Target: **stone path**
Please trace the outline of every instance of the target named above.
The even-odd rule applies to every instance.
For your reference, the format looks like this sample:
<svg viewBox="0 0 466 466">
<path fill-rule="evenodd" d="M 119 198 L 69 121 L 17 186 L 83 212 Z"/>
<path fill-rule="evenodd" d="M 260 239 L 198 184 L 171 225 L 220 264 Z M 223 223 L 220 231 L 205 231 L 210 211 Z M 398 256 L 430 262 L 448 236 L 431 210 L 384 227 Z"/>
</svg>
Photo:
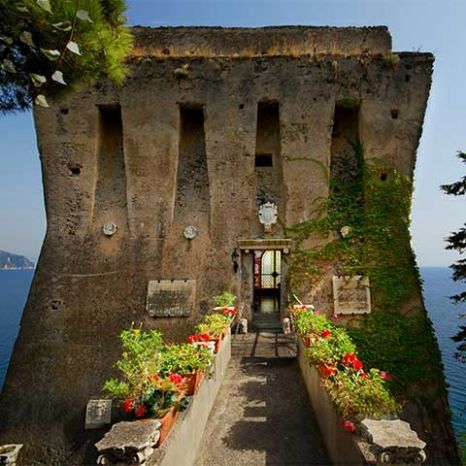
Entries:
<svg viewBox="0 0 466 466">
<path fill-rule="evenodd" d="M 277 465 L 325 465 L 330 464 L 310 403 L 299 373 L 296 358 L 296 347 L 293 337 L 280 334 L 258 333 L 233 336 L 232 357 L 228 371 L 208 422 L 196 466 Z"/>
</svg>

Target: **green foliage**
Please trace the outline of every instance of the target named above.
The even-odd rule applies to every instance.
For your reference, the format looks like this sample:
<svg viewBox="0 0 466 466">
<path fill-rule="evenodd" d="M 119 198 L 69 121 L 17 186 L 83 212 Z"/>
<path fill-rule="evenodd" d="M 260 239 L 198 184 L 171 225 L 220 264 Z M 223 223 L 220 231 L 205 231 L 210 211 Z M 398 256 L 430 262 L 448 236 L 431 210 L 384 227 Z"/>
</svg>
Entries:
<svg viewBox="0 0 466 466">
<path fill-rule="evenodd" d="M 363 371 L 363 365 L 356 356 L 356 347 L 347 332 L 342 328 L 335 327 L 325 316 L 319 315 L 309 310 L 295 310 L 294 315 L 295 326 L 300 336 L 312 335 L 312 340 L 306 354 L 311 364 L 318 366 L 325 366 L 327 373 L 323 380 L 330 397 L 335 404 L 340 414 L 345 417 L 353 417 L 360 415 L 376 418 L 386 415 L 396 414 L 400 408 L 389 391 L 387 383 L 382 377 L 380 370 L 372 369 L 367 372 Z"/>
<path fill-rule="evenodd" d="M 128 29 L 124 26 L 126 5 L 123 0 L 0 0 L 0 111 L 5 112 L 28 108 L 34 100 L 37 105 L 48 106 L 47 97 L 60 93 L 69 86 L 78 82 L 94 82 L 99 79 L 108 77 L 117 83 L 122 83 L 127 73 L 127 69 L 124 62 L 132 47 L 132 37 Z"/>
<path fill-rule="evenodd" d="M 325 316 L 316 314 L 312 312 L 305 311 L 297 312 L 294 318 L 294 323 L 295 327 L 300 334 L 304 336 L 313 333 L 317 334 L 321 332 L 325 329 L 331 328 L 331 324 Z"/>
<path fill-rule="evenodd" d="M 212 338 L 220 338 L 221 336 L 227 329 L 230 324 L 230 318 L 222 314 L 214 313 L 215 314 L 208 315 L 204 317 L 202 323 L 196 326 L 196 332 L 200 333 L 204 333 L 208 334 Z"/>
<path fill-rule="evenodd" d="M 204 371 L 212 364 L 213 357 L 210 351 L 206 348 L 185 343 L 181 344 L 175 345 L 170 345 L 165 348 L 158 363 L 159 366 L 158 373 L 161 377 L 165 377 L 172 373 L 177 373 L 183 375 L 190 374 L 199 371 Z"/>
<path fill-rule="evenodd" d="M 228 291 L 223 291 L 221 294 L 213 297 L 214 303 L 219 307 L 232 307 L 236 299 L 236 295 Z"/>
<path fill-rule="evenodd" d="M 458 251 L 461 255 L 466 249 L 466 222 L 464 226 L 457 231 L 451 234 L 447 239 L 447 244 L 446 249 Z M 466 194 L 466 174 L 458 181 L 450 184 L 442 185 L 441 188 L 447 195 L 462 196 Z M 466 283 L 466 259 L 460 259 L 450 266 L 453 271 L 453 279 L 456 281 L 462 281 Z M 466 303 L 466 290 L 450 298 L 456 303 Z M 457 155 L 462 162 L 466 164 L 466 153 L 460 151 Z M 462 337 L 464 341 L 466 346 L 466 337 Z M 466 328 L 462 327 L 462 331 L 465 332 Z M 466 347 L 461 350 L 466 352 Z M 462 340 L 457 338 L 457 342 Z"/>
<path fill-rule="evenodd" d="M 336 406 L 339 413 L 345 417 L 354 417 L 358 415 L 375 419 L 385 415 L 395 415 L 400 411 L 400 407 L 387 390 L 385 386 L 385 382 L 381 376 L 379 371 L 375 369 L 371 369 L 364 378 L 354 371 L 338 371 L 336 375 L 332 377 L 326 378 L 324 382 L 330 397 Z"/>
<path fill-rule="evenodd" d="M 459 451 L 462 465 L 466 466 L 466 432 L 461 432 L 460 434 L 459 447 Z"/>
<path fill-rule="evenodd" d="M 320 338 L 314 343 L 310 347 L 307 351 L 308 359 L 314 364 L 318 364 L 319 362 L 332 363 L 336 363 L 340 361 L 346 353 L 355 353 L 357 349 L 344 329 L 340 328 L 333 328 L 331 337 L 325 338 Z"/>
<path fill-rule="evenodd" d="M 161 332 L 154 330 L 143 333 L 140 328 L 132 328 L 122 331 L 119 337 L 122 345 L 122 357 L 114 364 L 120 373 L 120 378 L 111 378 L 104 383 L 103 390 L 113 398 L 121 402 L 124 412 L 132 413 L 138 417 L 145 417 L 150 416 L 161 417 L 171 408 L 181 409 L 185 407 L 184 395 L 182 389 L 184 382 L 181 376 L 199 370 L 205 370 L 211 363 L 212 357 L 209 350 L 186 344 L 174 345 L 164 345 Z"/>
<path fill-rule="evenodd" d="M 417 309 L 412 314 L 407 307 L 410 300 L 417 297 L 419 292 L 419 279 L 414 257 L 410 245 L 409 222 L 411 193 L 411 181 L 397 172 L 393 167 L 381 160 L 373 160 L 365 164 L 361 145 L 355 145 L 354 150 L 359 170 L 349 171 L 350 161 L 341 160 L 340 172 L 349 174 L 341 179 L 332 181 L 329 199 L 325 204 L 326 215 L 290 228 L 287 233 L 297 240 L 297 248 L 292 252 L 291 277 L 294 292 L 301 295 L 318 282 L 330 268 L 340 275 L 363 275 L 369 277 L 371 286 L 372 313 L 364 318 L 359 327 L 347 329 L 358 350 L 361 357 L 369 367 L 378 367 L 390 373 L 397 383 L 392 388 L 399 390 L 412 383 L 422 384 L 427 380 L 442 378 L 440 356 L 428 317 Z M 319 248 L 305 249 L 302 244 L 311 234 L 325 237 L 332 233 L 334 239 Z M 342 227 L 349 227 L 349 233 L 345 235 L 340 234 Z M 348 163 L 348 170 L 343 164 Z"/>
</svg>

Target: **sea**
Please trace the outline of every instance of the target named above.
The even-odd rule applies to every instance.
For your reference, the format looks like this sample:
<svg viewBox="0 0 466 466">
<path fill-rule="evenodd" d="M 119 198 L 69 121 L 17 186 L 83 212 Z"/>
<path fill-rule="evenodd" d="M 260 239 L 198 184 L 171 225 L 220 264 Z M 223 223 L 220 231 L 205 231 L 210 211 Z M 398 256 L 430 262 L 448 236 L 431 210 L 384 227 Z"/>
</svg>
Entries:
<svg viewBox="0 0 466 466">
<path fill-rule="evenodd" d="M 450 406 L 452 411 L 453 426 L 457 434 L 461 432 L 466 432 L 466 365 L 455 358 L 456 346 L 452 339 L 461 324 L 466 325 L 466 318 L 459 318 L 460 308 L 450 301 L 449 296 L 459 293 L 465 285 L 451 280 L 451 272 L 449 268 L 433 267 L 420 268 L 423 281 L 424 297 L 427 309 L 434 326 L 441 350 L 446 377 L 448 384 Z M 19 270 L 5 271 L 1 270 L 0 275 L 0 390 L 3 384 L 16 337 L 18 333 L 22 314 L 34 273 L 34 270 Z M 462 309 L 466 313 L 464 305 Z"/>
</svg>

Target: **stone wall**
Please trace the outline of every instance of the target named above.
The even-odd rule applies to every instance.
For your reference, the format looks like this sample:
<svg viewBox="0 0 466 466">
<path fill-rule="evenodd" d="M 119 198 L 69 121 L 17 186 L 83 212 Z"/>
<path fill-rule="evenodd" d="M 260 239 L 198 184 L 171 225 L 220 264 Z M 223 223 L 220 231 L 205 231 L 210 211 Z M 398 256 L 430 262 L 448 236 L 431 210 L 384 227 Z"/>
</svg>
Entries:
<svg viewBox="0 0 466 466">
<path fill-rule="evenodd" d="M 36 109 L 35 117 L 45 190 L 47 233 L 2 395 L 0 410 L 3 442 L 24 442 L 23 459 L 28 464 L 80 464 L 90 442 L 83 429 L 85 405 L 90 396 L 99 393 L 119 353 L 117 334 L 134 321 L 142 321 L 145 328 L 160 327 L 171 340 L 183 339 L 211 304 L 210 297 L 226 289 L 235 290 L 248 317 L 252 290 L 250 255 L 241 255 L 239 271 L 234 273 L 231 255 L 240 240 L 264 236 L 257 218 L 257 182 L 262 178 L 256 166 L 258 103 L 273 101 L 279 110 L 280 160 L 277 176 L 281 181 L 279 219 L 270 236 L 282 239 L 284 228 L 315 216 L 314 200 L 327 197 L 335 102 L 353 100 L 358 105 L 359 136 L 368 158 L 380 157 L 390 161 L 406 175 L 412 176 L 431 79 L 433 55 L 417 53 L 390 54 L 390 37 L 386 28 L 287 28 L 245 29 L 178 28 L 157 30 L 138 29 L 135 55 L 130 61 L 131 75 L 121 89 L 105 83 L 79 90 L 54 102 L 50 109 Z M 145 311 L 148 281 L 157 279 L 192 279 L 197 281 L 196 313 L 183 319 L 150 318 Z M 118 231 L 108 238 L 101 230 L 105 222 L 115 222 Z M 183 229 L 192 224 L 199 232 L 193 240 L 184 239 Z"/>
</svg>

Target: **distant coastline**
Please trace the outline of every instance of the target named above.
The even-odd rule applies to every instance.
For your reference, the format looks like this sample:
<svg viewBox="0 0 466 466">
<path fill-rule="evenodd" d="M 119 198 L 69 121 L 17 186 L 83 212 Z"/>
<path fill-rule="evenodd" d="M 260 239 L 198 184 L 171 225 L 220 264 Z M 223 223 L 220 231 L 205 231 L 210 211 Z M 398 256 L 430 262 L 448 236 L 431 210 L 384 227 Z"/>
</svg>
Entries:
<svg viewBox="0 0 466 466">
<path fill-rule="evenodd" d="M 15 270 L 33 270 L 35 267 L 35 263 L 24 256 L 19 255 L 10 253 L 6 251 L 0 250 L 0 270 L 8 270 L 6 271 Z"/>
</svg>

